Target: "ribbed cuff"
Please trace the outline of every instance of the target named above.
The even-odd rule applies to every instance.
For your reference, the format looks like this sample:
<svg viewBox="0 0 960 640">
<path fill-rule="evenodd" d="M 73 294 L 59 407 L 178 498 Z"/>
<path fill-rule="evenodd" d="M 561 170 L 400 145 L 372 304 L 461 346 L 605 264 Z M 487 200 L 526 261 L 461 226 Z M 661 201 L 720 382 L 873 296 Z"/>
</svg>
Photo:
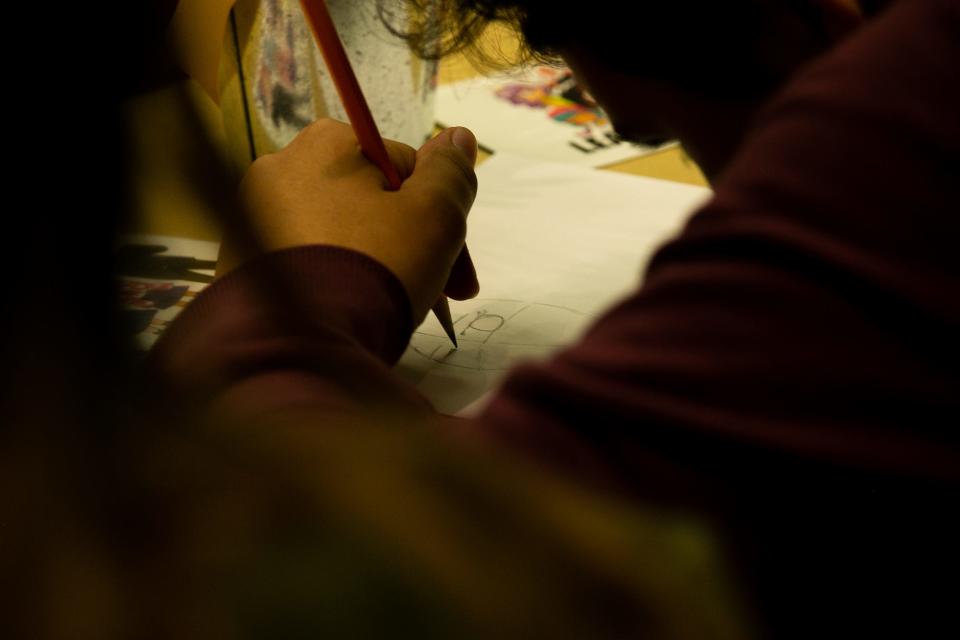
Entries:
<svg viewBox="0 0 960 640">
<path fill-rule="evenodd" d="M 282 250 L 260 256 L 218 280 L 198 296 L 171 327 L 161 342 L 166 343 L 191 342 L 192 334 L 205 335 L 204 326 L 229 325 L 231 334 L 247 326 L 251 334 L 263 335 L 264 331 L 304 335 L 313 332 L 323 335 L 332 331 L 353 340 L 391 366 L 399 359 L 406 347 L 413 330 L 413 312 L 405 288 L 392 272 L 372 258 L 356 251 L 327 245 L 311 245 Z M 224 322 L 223 314 L 230 314 L 230 321 Z"/>
</svg>

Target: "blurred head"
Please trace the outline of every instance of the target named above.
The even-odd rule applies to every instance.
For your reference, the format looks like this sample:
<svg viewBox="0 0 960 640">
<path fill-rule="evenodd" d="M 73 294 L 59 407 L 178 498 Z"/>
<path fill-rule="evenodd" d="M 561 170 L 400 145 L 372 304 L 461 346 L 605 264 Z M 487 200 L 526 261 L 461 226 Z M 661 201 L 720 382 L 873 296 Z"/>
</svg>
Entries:
<svg viewBox="0 0 960 640">
<path fill-rule="evenodd" d="M 473 47 L 485 27 L 493 22 L 507 25 L 523 36 L 528 58 L 566 62 L 610 115 L 620 134 L 639 142 L 667 137 L 679 138 L 708 175 L 715 176 L 729 160 L 749 126 L 753 112 L 806 62 L 827 50 L 853 30 L 886 0 L 732 0 L 724 3 L 692 0 L 563 6 L 551 0 L 406 0 L 418 17 L 406 36 L 422 55 L 435 56 Z"/>
</svg>

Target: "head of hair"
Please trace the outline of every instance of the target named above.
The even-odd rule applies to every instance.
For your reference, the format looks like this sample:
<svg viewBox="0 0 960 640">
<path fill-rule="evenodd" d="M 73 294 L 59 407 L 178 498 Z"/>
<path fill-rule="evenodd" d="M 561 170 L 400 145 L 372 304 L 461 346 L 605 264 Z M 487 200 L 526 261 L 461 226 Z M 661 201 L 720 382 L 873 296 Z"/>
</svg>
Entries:
<svg viewBox="0 0 960 640">
<path fill-rule="evenodd" d="M 763 52 L 777 36 L 777 27 L 788 22 L 809 31 L 807 35 L 812 50 L 828 41 L 813 0 L 735 0 L 727 2 L 703 2 L 699 0 L 578 3 L 558 3 L 552 0 L 378 0 L 379 12 L 393 32 L 404 38 L 419 56 L 435 59 L 460 51 L 487 67 L 501 67 L 520 62 L 558 62 L 563 51 L 574 47 L 590 52 L 610 68 L 632 75 L 663 81 L 687 89 L 711 93 L 765 92 L 782 80 L 782 71 L 772 66 Z M 482 36 L 494 24 L 519 37 L 519 56 L 509 58 Z"/>
</svg>

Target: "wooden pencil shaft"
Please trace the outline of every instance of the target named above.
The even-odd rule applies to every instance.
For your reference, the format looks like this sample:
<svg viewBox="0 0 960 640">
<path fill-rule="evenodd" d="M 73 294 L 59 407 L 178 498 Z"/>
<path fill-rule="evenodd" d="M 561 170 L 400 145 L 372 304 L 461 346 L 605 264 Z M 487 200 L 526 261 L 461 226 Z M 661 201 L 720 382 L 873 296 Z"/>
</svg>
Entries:
<svg viewBox="0 0 960 640">
<path fill-rule="evenodd" d="M 338 34 L 324 0 L 300 0 L 315 35 L 328 68 L 363 152 L 384 174 L 392 190 L 400 189 L 402 182 L 396 169 L 390 160 L 384 143 Z"/>
<path fill-rule="evenodd" d="M 363 152 L 382 171 L 391 189 L 398 190 L 402 184 L 399 174 L 390 159 L 387 150 L 335 27 L 324 0 L 301 0 L 301 4 L 310 23 L 320 49 Z M 455 347 L 457 344 L 447 298 L 441 295 L 433 310 Z"/>
</svg>

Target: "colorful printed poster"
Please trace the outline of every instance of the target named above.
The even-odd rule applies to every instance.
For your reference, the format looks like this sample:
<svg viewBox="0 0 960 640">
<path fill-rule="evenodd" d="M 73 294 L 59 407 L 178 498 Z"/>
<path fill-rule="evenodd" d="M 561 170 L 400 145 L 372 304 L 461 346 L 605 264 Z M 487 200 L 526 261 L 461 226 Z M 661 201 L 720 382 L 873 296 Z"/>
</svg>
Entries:
<svg viewBox="0 0 960 640">
<path fill-rule="evenodd" d="M 466 126 L 476 134 L 480 143 L 494 152 L 504 151 L 538 160 L 569 163 L 589 167 L 599 167 L 619 162 L 655 151 L 659 148 L 629 143 L 618 136 L 606 114 L 576 82 L 571 72 L 565 68 L 539 66 L 523 72 L 476 78 L 439 87 L 437 91 L 436 116 L 441 126 Z"/>
<path fill-rule="evenodd" d="M 126 236 L 118 245 L 115 255 L 118 296 L 120 307 L 121 328 L 137 349 L 148 351 L 167 327 L 192 300 L 213 280 L 219 248 L 217 243 L 162 236 Z"/>
</svg>

